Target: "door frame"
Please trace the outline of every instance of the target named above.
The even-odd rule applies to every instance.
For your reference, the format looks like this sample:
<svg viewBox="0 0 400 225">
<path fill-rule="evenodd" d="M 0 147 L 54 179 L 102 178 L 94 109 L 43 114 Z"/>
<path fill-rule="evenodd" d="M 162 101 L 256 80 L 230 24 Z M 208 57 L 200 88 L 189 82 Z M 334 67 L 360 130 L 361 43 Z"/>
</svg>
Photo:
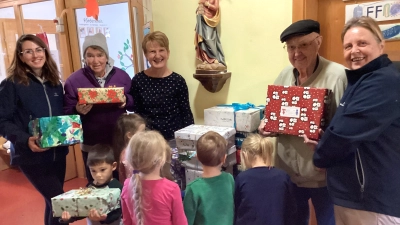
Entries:
<svg viewBox="0 0 400 225">
<path fill-rule="evenodd" d="M 79 0 L 69 0 L 65 2 L 65 8 L 67 11 L 67 18 L 69 38 L 70 47 L 70 51 L 72 55 L 72 63 L 74 71 L 79 70 L 82 66 L 81 62 L 79 42 L 78 38 L 77 25 L 75 10 L 81 8 L 85 8 L 85 1 Z M 128 3 L 128 9 L 130 21 L 130 25 L 132 48 L 133 57 L 134 69 L 135 74 L 139 72 L 139 57 L 143 57 L 140 55 L 138 55 L 138 49 L 138 45 L 136 37 L 136 31 L 134 25 L 135 22 L 133 12 L 133 7 L 136 7 L 138 15 L 138 21 L 139 27 L 143 27 L 143 11 L 142 0 L 98 0 L 99 7 L 100 6 L 121 3 Z M 140 31 L 138 35 L 140 41 L 144 38 Z"/>
<path fill-rule="evenodd" d="M 345 5 L 370 2 L 375 2 L 379 0 L 352 0 L 348 1 L 338 0 L 292 0 L 292 20 L 293 22 L 304 19 L 312 19 L 320 22 L 322 28 L 321 31 L 323 38 L 322 44 L 320 50 L 320 54 L 327 59 L 346 65 L 344 60 L 342 51 L 337 51 L 342 45 L 340 34 L 345 23 L 344 12 Z M 400 39 L 395 40 L 385 40 L 386 45 L 385 46 L 384 53 L 388 54 L 390 59 L 396 61 L 400 61 Z M 381 21 L 377 22 L 380 25 L 396 23 L 400 23 L 400 18 L 399 20 Z"/>
</svg>

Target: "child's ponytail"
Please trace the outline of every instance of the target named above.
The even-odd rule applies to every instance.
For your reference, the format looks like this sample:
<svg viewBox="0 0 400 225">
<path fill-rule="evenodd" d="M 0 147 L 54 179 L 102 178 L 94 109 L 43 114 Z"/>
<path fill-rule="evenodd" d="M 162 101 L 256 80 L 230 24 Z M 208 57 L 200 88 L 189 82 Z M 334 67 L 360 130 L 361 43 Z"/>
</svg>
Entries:
<svg viewBox="0 0 400 225">
<path fill-rule="evenodd" d="M 134 206 L 134 211 L 136 220 L 138 225 L 143 225 L 145 221 L 144 216 L 144 209 L 143 205 L 147 206 L 148 202 L 143 202 L 145 198 L 143 196 L 143 190 L 141 176 L 140 178 L 139 173 L 146 174 L 152 173 L 156 168 L 158 168 L 164 164 L 166 160 L 166 155 L 170 154 L 170 150 L 165 140 L 161 134 L 155 131 L 143 131 L 136 134 L 131 138 L 127 148 L 126 155 L 126 159 L 129 161 L 130 165 L 134 168 L 130 183 L 130 189 L 132 193 L 132 203 Z"/>
<path fill-rule="evenodd" d="M 262 158 L 265 164 L 266 164 L 269 166 L 274 166 L 272 165 L 273 159 L 273 145 L 269 138 L 261 137 L 260 138 L 259 146 L 260 150 L 260 155 Z"/>
<path fill-rule="evenodd" d="M 133 190 L 133 194 L 132 198 L 134 203 L 134 211 L 137 223 L 135 224 L 139 225 L 143 225 L 144 223 L 143 213 L 142 198 L 142 186 L 140 177 L 138 171 L 134 171 L 134 173 L 132 177 L 131 178 L 131 182 L 132 186 L 131 190 Z"/>
<path fill-rule="evenodd" d="M 251 134 L 243 141 L 241 151 L 242 149 L 242 157 L 244 160 L 244 166 L 249 168 L 252 163 L 253 163 L 256 158 L 256 157 L 260 157 L 266 165 L 271 166 L 273 161 L 272 158 L 273 149 L 273 145 L 271 141 L 267 138 L 260 136 L 262 135 L 256 134 Z"/>
</svg>

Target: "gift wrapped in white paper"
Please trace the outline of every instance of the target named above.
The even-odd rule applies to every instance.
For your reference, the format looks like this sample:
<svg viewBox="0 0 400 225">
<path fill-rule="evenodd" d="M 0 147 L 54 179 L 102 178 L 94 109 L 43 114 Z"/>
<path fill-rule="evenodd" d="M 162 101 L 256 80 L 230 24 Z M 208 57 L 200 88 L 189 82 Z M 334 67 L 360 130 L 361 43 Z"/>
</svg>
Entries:
<svg viewBox="0 0 400 225">
<path fill-rule="evenodd" d="M 237 163 L 236 158 L 236 146 L 231 146 L 227 151 L 227 157 L 224 164 L 222 165 L 226 167 L 235 165 Z M 191 160 L 185 161 L 183 161 L 182 164 L 186 169 L 201 170 L 202 170 L 202 165 L 198 160 L 196 156 L 195 156 L 190 159 Z"/>
<path fill-rule="evenodd" d="M 221 107 L 215 106 L 217 107 L 212 107 L 204 110 L 204 121 L 205 125 L 226 127 L 230 127 L 234 128 L 238 131 L 247 132 L 251 132 L 258 128 L 264 113 L 263 108 L 261 107 L 252 108 L 240 110 L 235 111 L 233 107 L 224 107 L 226 106 Z"/>
<path fill-rule="evenodd" d="M 235 135 L 236 132 L 234 128 L 224 127 L 211 126 L 199 125 L 191 125 L 175 132 L 175 136 L 176 144 L 177 147 L 180 151 L 185 150 L 195 150 L 196 148 L 197 141 L 201 136 L 209 131 L 213 131 L 220 134 L 223 137 L 228 141 L 228 148 L 232 147 L 234 145 L 234 141 Z"/>
</svg>

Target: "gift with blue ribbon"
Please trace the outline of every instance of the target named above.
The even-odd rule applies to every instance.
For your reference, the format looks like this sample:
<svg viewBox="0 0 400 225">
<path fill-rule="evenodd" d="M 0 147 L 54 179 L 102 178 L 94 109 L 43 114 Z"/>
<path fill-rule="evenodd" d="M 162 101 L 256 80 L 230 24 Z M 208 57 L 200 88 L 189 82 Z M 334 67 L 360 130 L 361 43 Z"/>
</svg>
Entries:
<svg viewBox="0 0 400 225">
<path fill-rule="evenodd" d="M 265 106 L 256 106 L 251 103 L 240 104 L 242 103 L 233 103 L 231 104 L 222 104 L 204 110 L 204 121 L 206 125 L 218 126 L 233 127 L 238 131 L 248 132 L 252 132 L 257 129 L 259 125 L 261 120 L 264 116 L 264 112 Z"/>
</svg>

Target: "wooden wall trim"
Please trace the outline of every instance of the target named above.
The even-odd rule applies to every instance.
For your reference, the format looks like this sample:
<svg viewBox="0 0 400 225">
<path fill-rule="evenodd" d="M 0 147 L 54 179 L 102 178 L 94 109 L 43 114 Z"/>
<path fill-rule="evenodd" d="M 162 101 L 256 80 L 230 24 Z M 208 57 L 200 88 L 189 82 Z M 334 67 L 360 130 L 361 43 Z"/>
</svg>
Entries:
<svg viewBox="0 0 400 225">
<path fill-rule="evenodd" d="M 304 13 L 305 5 L 305 1 L 307 0 L 292 0 L 292 22 L 293 22 L 304 19 L 305 17 L 305 11 Z"/>
<path fill-rule="evenodd" d="M 132 55 L 134 55 L 133 60 L 134 72 L 135 74 L 139 72 L 137 70 L 139 63 L 138 57 L 136 57 L 137 48 L 136 39 L 136 34 L 135 25 L 134 12 L 133 8 L 138 6 L 135 5 L 137 4 L 132 4 L 132 1 L 129 1 L 128 4 L 128 8 L 130 22 L 131 38 L 132 51 Z M 138 31 L 138 36 L 141 32 L 139 31 L 143 30 L 139 28 Z"/>
<path fill-rule="evenodd" d="M 35 34 L 40 33 L 42 32 L 40 26 L 42 27 L 43 31 L 47 32 L 45 33 L 56 34 L 56 28 L 54 23 L 53 20 L 32 20 L 24 19 L 23 22 L 24 33 L 27 34 Z"/>
<path fill-rule="evenodd" d="M 76 71 L 82 68 L 82 64 L 81 60 L 80 51 L 79 41 L 78 34 L 76 27 L 77 27 L 75 10 L 71 8 L 68 8 L 67 17 L 68 29 L 70 40 L 69 38 L 70 47 L 70 51 L 72 55 L 72 63 L 73 71 Z"/>
<path fill-rule="evenodd" d="M 144 63 L 142 59 L 141 61 L 142 55 L 141 43 L 144 37 L 143 30 L 144 22 L 143 1 L 144 0 L 131 0 L 130 3 L 130 19 L 132 23 L 131 26 L 131 39 L 133 43 L 134 43 L 132 47 L 133 47 L 134 63 L 134 70 L 135 74 L 139 72 L 140 68 L 143 68 L 140 64 Z M 137 8 L 137 22 L 133 18 L 133 8 Z M 138 34 L 136 34 L 135 26 L 135 22 L 137 25 L 138 31 L 137 29 Z"/>
<path fill-rule="evenodd" d="M 63 77 L 61 78 L 65 81 L 68 78 L 73 71 L 72 62 L 72 57 L 70 43 L 70 38 L 68 30 L 68 23 L 66 15 L 66 14 L 62 12 L 65 10 L 65 0 L 54 0 L 56 12 L 56 16 L 59 17 L 63 14 L 62 18 L 64 22 L 64 32 L 58 34 L 60 45 L 60 49 L 59 49 L 62 54 L 60 56 L 63 67 L 61 68 L 62 70 Z M 54 27 L 55 29 L 55 25 L 54 23 Z"/>
<path fill-rule="evenodd" d="M 24 34 L 23 25 L 23 18 L 22 7 L 19 5 L 14 5 L 13 8 L 14 8 L 14 12 L 15 18 L 18 34 L 18 36 L 20 36 Z"/>
<path fill-rule="evenodd" d="M 299 20 L 306 19 L 310 19 L 317 20 L 318 18 L 318 6 L 319 1 L 317 0 L 293 0 L 292 3 L 292 21 L 295 22 Z"/>
</svg>

